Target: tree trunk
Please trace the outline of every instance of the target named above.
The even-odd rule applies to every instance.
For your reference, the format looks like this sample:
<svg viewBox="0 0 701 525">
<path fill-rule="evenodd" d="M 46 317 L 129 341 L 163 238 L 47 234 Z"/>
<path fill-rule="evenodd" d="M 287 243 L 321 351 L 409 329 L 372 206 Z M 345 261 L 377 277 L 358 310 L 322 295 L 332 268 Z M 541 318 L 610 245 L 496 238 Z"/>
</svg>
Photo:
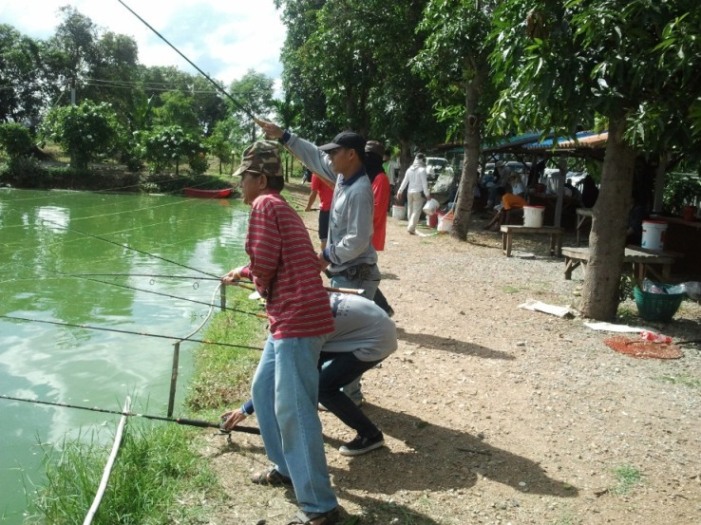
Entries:
<svg viewBox="0 0 701 525">
<path fill-rule="evenodd" d="M 471 81 L 467 84 L 465 92 L 466 104 L 464 135 L 464 155 L 463 168 L 460 178 L 459 189 L 455 206 L 455 214 L 451 236 L 459 241 L 466 241 L 471 219 L 471 215 L 474 199 L 474 189 L 478 176 L 481 140 L 481 121 L 477 114 L 477 109 L 479 98 L 479 78 L 476 74 Z"/>
<path fill-rule="evenodd" d="M 593 210 L 592 226 L 589 240 L 590 250 L 582 293 L 581 313 L 585 317 L 598 320 L 607 321 L 614 319 L 617 311 L 619 283 L 623 262 L 631 198 L 635 160 L 635 152 L 623 139 L 625 118 L 611 118 L 609 125 L 609 132 L 603 166 L 600 193 Z"/>
</svg>

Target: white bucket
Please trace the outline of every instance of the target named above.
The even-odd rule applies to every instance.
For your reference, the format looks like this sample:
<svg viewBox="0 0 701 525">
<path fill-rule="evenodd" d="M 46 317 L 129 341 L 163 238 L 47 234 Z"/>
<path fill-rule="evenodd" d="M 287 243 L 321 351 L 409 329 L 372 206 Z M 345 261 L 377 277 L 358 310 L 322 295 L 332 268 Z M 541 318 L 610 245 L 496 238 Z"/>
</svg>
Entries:
<svg viewBox="0 0 701 525">
<path fill-rule="evenodd" d="M 446 233 L 451 231 L 453 226 L 453 221 L 454 217 L 453 213 L 448 213 L 444 215 L 439 215 L 438 219 L 437 230 L 439 232 Z"/>
<path fill-rule="evenodd" d="M 399 220 L 405 220 L 407 216 L 406 213 L 406 207 L 404 206 L 393 205 L 392 208 L 392 217 Z"/>
<path fill-rule="evenodd" d="M 524 206 L 524 226 L 529 227 L 536 227 L 538 228 L 543 226 L 543 216 L 545 208 L 544 206 Z"/>
<path fill-rule="evenodd" d="M 664 241 L 665 235 L 668 225 L 666 222 L 656 221 L 642 221 L 642 234 L 641 247 L 649 250 L 658 251 L 662 251 L 664 248 Z"/>
</svg>

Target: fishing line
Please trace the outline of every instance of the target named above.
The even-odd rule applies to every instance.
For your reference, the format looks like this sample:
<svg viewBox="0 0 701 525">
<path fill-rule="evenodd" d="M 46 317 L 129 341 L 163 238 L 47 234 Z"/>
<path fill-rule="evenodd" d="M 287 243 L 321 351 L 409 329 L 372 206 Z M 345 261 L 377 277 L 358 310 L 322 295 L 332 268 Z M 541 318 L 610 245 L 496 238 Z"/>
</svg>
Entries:
<svg viewBox="0 0 701 525">
<path fill-rule="evenodd" d="M 207 421 L 182 418 L 171 418 L 146 414 L 113 410 L 62 403 L 9 396 L 0 394 L 0 399 L 57 407 L 74 409 L 104 413 L 162 421 L 183 425 L 207 428 L 216 428 L 228 433 L 222 429 L 220 423 L 207 422 Z M 231 428 L 231 431 L 260 435 L 260 430 L 254 427 L 238 426 Z"/>
<path fill-rule="evenodd" d="M 88 277 L 79 277 L 79 278 L 90 281 L 135 291 L 143 292 L 178 300 L 210 306 L 211 303 L 188 298 L 140 288 L 138 288 L 113 282 L 105 281 Z M 225 310 L 254 316 L 262 318 L 267 318 L 265 314 L 256 312 L 252 312 L 229 307 L 224 307 Z M 231 283 L 235 285 L 238 283 Z"/>
<path fill-rule="evenodd" d="M 239 345 L 198 339 L 186 339 L 182 337 L 178 337 L 144 332 L 139 332 L 128 330 L 95 326 L 91 325 L 69 323 L 36 319 L 5 315 L 0 315 L 0 318 L 25 322 L 32 322 L 74 328 L 78 328 L 134 335 L 172 340 L 181 342 L 185 341 L 209 345 L 216 345 L 220 346 L 260 351 L 260 347 L 256 347 L 243 345 Z"/>
<path fill-rule="evenodd" d="M 224 95 L 239 109 L 252 119 L 256 120 L 256 117 L 251 112 L 232 96 L 195 64 L 181 52 L 162 35 L 134 11 L 121 0 L 116 0 L 121 4 L 138 19 L 175 51 L 210 82 L 218 91 Z"/>
<path fill-rule="evenodd" d="M 141 254 L 156 258 L 163 261 L 212 277 L 220 278 L 220 276 L 194 268 L 160 256 L 114 241 L 92 234 L 64 226 L 54 221 L 45 218 L 43 222 L 47 222 L 67 231 L 71 231 L 109 243 Z"/>
<path fill-rule="evenodd" d="M 215 281 L 221 281 L 221 278 L 180 275 L 153 274 L 137 273 L 75 273 L 77 274 L 62 273 L 62 275 L 79 278 L 96 277 L 147 277 L 151 278 L 149 284 L 153 285 L 155 283 L 154 279 L 160 278 L 167 279 Z M 256 287 L 236 281 L 230 284 L 245 289 L 253 291 Z M 198 285 L 194 282 L 193 288 L 197 289 Z M 96 281 L 100 283 L 104 281 Z"/>
</svg>

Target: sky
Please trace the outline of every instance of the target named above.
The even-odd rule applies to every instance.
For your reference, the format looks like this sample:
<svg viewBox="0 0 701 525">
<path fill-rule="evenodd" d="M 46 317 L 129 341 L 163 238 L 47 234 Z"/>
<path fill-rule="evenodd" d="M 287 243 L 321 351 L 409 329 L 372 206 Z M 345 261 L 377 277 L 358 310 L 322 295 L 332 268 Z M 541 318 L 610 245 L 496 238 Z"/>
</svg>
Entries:
<svg viewBox="0 0 701 525">
<path fill-rule="evenodd" d="M 239 80 L 250 68 L 274 79 L 279 91 L 282 68 L 279 58 L 285 35 L 285 29 L 272 0 L 122 0 L 134 11 L 167 39 L 191 61 L 213 78 L 222 81 L 226 87 L 234 80 Z M 61 6 L 70 5 L 89 18 L 102 29 L 133 37 L 138 46 L 139 62 L 148 66 L 174 66 L 189 73 L 197 74 L 196 70 L 129 11 L 117 0 L 0 0 L 0 23 L 11 25 L 21 33 L 36 39 L 45 39 L 54 34 L 56 28 L 63 20 L 58 10 Z"/>
</svg>

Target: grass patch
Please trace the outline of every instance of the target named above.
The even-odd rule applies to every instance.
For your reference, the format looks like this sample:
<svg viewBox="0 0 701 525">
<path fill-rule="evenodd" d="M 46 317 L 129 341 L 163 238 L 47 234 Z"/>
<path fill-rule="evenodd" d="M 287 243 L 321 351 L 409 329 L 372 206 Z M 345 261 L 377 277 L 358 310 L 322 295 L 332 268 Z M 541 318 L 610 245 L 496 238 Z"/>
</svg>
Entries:
<svg viewBox="0 0 701 525">
<path fill-rule="evenodd" d="M 680 375 L 678 376 L 663 376 L 659 378 L 661 381 L 673 384 L 678 384 L 683 385 L 687 387 L 697 389 L 701 389 L 701 379 L 694 377 L 686 375 Z"/>
<path fill-rule="evenodd" d="M 212 410 L 235 407 L 249 397 L 251 378 L 260 357 L 260 350 L 231 348 L 217 345 L 204 345 L 195 350 L 195 367 L 186 402 L 191 411 L 211 413 Z M 230 311 L 226 311 L 216 315 L 208 327 L 206 334 L 206 340 L 219 341 L 235 345 L 250 346 L 262 349 L 264 341 L 263 320 L 254 316 Z M 254 310 L 251 300 L 232 300 L 229 293 L 227 299 L 227 307 L 249 311 Z"/>
<path fill-rule="evenodd" d="M 131 419 L 128 426 L 104 496 L 93 524 L 148 524 L 177 522 L 188 513 L 199 512 L 197 508 L 187 508 L 176 504 L 176 498 L 183 492 L 203 491 L 213 498 L 217 491 L 214 475 L 209 469 L 205 459 L 196 454 L 189 445 L 198 431 L 178 426 L 141 422 Z M 74 524 L 82 523 L 95 495 L 110 448 L 102 444 L 97 444 L 94 438 L 88 443 L 76 441 L 64 442 L 60 450 L 45 448 L 46 484 L 38 490 L 28 523 Z"/>
<path fill-rule="evenodd" d="M 630 465 L 623 465 L 613 470 L 617 483 L 615 487 L 613 487 L 612 492 L 618 495 L 624 495 L 629 493 L 633 487 L 641 483 L 642 479 L 642 475 L 638 469 Z"/>
<path fill-rule="evenodd" d="M 624 324 L 634 324 L 639 322 L 639 318 L 637 308 L 632 308 L 626 305 L 622 305 L 618 307 L 617 314 L 616 322 Z"/>
<path fill-rule="evenodd" d="M 517 293 L 520 291 L 519 288 L 513 287 L 508 285 L 501 288 L 504 293 L 511 294 Z"/>
<path fill-rule="evenodd" d="M 197 451 L 197 439 L 202 430 L 168 423 L 151 423 L 132 418 L 127 425 L 123 443 L 113 469 L 106 492 L 93 523 L 97 525 L 151 525 L 169 523 L 208 523 L 211 507 L 201 502 L 221 503 L 224 493 L 205 459 Z M 28 524 L 71 524 L 82 523 L 95 495 L 112 444 L 104 445 L 93 438 L 86 443 L 84 439 L 64 442 L 59 449 L 45 449 L 46 483 L 33 494 Z M 189 387 L 185 411 L 192 418 L 215 420 L 223 409 L 238 406 L 248 395 L 251 376 L 259 359 L 260 351 L 202 344 L 195 352 L 195 371 Z M 235 312 L 225 312 L 215 316 L 206 331 L 203 339 L 262 348 L 264 322 L 259 318 Z M 249 300 L 236 301 L 229 298 L 228 306 L 249 311 L 253 309 Z"/>
</svg>

